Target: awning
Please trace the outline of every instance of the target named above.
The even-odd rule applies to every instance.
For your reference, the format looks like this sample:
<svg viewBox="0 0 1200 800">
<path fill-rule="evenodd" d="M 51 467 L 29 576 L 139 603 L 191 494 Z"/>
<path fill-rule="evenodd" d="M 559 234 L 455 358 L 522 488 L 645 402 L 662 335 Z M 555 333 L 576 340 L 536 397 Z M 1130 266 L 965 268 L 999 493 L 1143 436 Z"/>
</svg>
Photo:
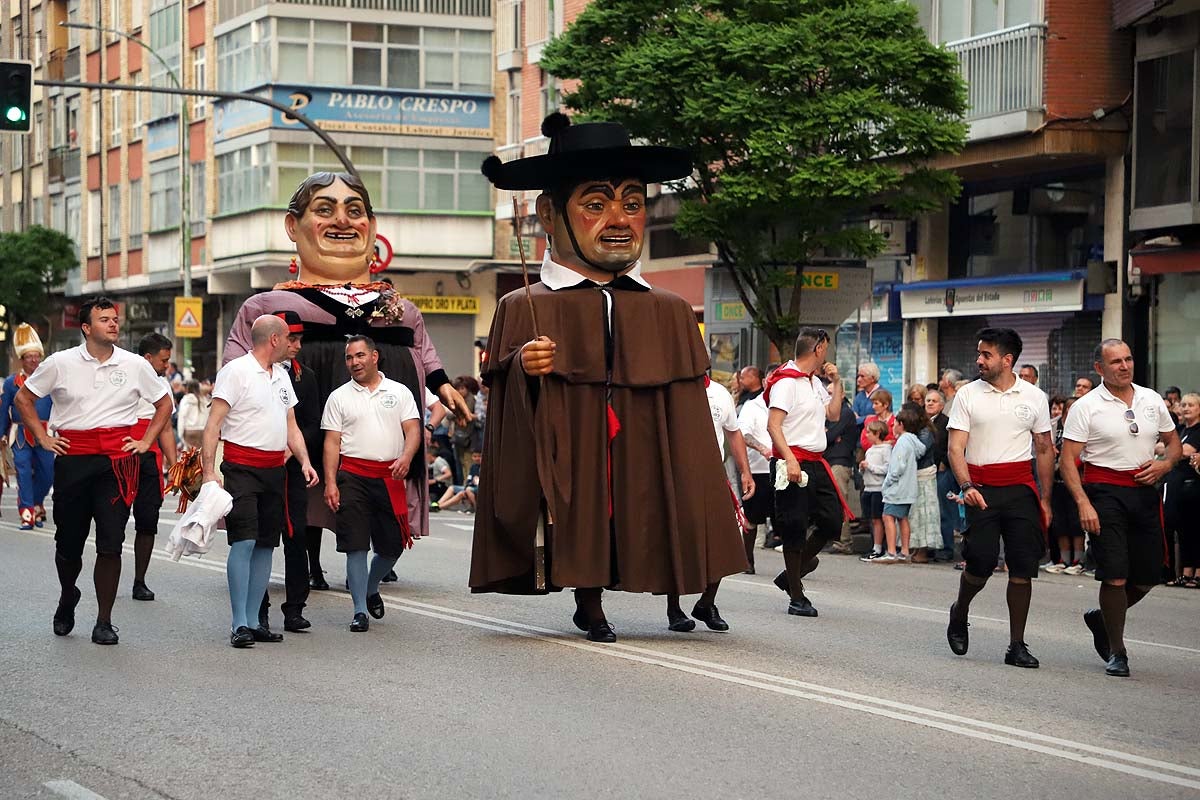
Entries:
<svg viewBox="0 0 1200 800">
<path fill-rule="evenodd" d="M 1175 273 L 1200 272 L 1200 249 L 1185 247 L 1154 247 L 1152 248 L 1135 248 L 1130 251 L 1132 266 L 1140 271 L 1142 275 L 1149 275 Z"/>
</svg>

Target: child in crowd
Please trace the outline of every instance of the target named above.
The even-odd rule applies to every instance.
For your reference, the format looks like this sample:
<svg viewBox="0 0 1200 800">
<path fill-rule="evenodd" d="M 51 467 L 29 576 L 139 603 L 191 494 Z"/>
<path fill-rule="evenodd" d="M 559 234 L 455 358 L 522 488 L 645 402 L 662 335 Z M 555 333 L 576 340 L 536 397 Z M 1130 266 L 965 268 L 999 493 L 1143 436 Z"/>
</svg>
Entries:
<svg viewBox="0 0 1200 800">
<path fill-rule="evenodd" d="M 887 472 L 882 485 L 883 513 L 883 523 L 887 544 L 887 552 L 874 561 L 881 564 L 909 563 L 911 530 L 908 516 L 918 496 L 917 461 L 925 452 L 925 445 L 911 431 L 919 430 L 921 422 L 917 411 L 905 407 L 896 417 L 895 432 L 897 439 L 890 456 Z M 896 551 L 898 529 L 900 552 Z"/>
<path fill-rule="evenodd" d="M 466 507 L 462 511 L 474 512 L 476 505 L 476 497 L 479 484 L 481 461 L 481 452 L 474 450 L 471 454 L 471 464 L 464 484 L 449 487 L 438 502 L 440 509 L 445 510 L 465 502 Z"/>
<path fill-rule="evenodd" d="M 453 480 L 453 474 L 448 461 L 432 449 L 428 449 L 426 453 L 427 461 L 427 477 L 430 497 L 440 497 Z M 437 500 L 430 503 L 430 510 L 434 512 L 441 511 Z"/>
<path fill-rule="evenodd" d="M 867 446 L 863 461 L 859 464 L 863 479 L 863 491 L 861 497 L 863 519 L 870 522 L 874 545 L 872 551 L 859 558 L 861 562 L 871 562 L 883 556 L 884 529 L 882 520 L 883 510 L 882 485 L 888 470 L 888 465 L 892 449 L 892 445 L 886 441 L 889 434 L 888 423 L 875 419 L 864 424 L 864 436 Z"/>
</svg>

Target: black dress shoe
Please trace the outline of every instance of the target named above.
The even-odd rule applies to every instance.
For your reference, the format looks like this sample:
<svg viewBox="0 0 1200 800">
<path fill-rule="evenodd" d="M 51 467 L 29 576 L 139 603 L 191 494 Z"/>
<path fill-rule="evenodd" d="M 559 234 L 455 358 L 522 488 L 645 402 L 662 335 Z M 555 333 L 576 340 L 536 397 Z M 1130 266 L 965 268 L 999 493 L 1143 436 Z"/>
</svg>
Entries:
<svg viewBox="0 0 1200 800">
<path fill-rule="evenodd" d="M 260 626 L 251 630 L 251 633 L 255 642 L 272 643 L 283 642 L 283 635 L 273 632 L 267 627 Z"/>
<path fill-rule="evenodd" d="M 1040 666 L 1040 662 L 1030 652 L 1024 641 L 1010 644 L 1004 660 L 1007 665 L 1030 669 L 1035 669 Z"/>
<path fill-rule="evenodd" d="M 600 643 L 612 643 L 616 642 L 616 637 L 614 629 L 607 621 L 603 619 L 599 621 L 591 623 L 588 629 L 586 638 L 590 641 Z"/>
<path fill-rule="evenodd" d="M 784 570 L 777 574 L 773 580 L 773 584 L 786 594 L 790 594 L 790 586 L 786 570 Z"/>
<path fill-rule="evenodd" d="M 288 632 L 299 632 L 311 627 L 311 622 L 299 614 L 288 616 L 284 618 L 284 629 Z"/>
<path fill-rule="evenodd" d="M 748 575 L 752 575 L 756 574 L 754 566 L 750 566 L 747 570 L 744 570 L 742 574 Z"/>
<path fill-rule="evenodd" d="M 381 583 L 389 583 L 398 581 L 398 577 L 394 569 L 389 571 L 386 575 L 381 578 Z"/>
<path fill-rule="evenodd" d="M 132 599 L 142 601 L 152 601 L 156 598 L 154 592 L 147 587 L 145 583 L 141 582 L 134 582 L 132 589 Z"/>
<path fill-rule="evenodd" d="M 323 576 L 323 571 L 318 571 L 310 576 L 310 588 L 316 590 L 327 590 L 330 588 Z"/>
<path fill-rule="evenodd" d="M 789 604 L 787 611 L 788 615 L 793 615 L 813 618 L 818 617 L 818 612 L 807 597 L 802 594 L 798 599 L 792 600 Z"/>
<path fill-rule="evenodd" d="M 1111 651 L 1107 633 L 1104 625 L 1102 613 L 1098 607 L 1084 612 L 1083 618 L 1086 625 L 1092 633 L 1094 648 L 1102 660 L 1109 662 Z"/>
<path fill-rule="evenodd" d="M 353 632 L 364 632 L 369 630 L 369 620 L 366 614 L 358 611 L 354 616 L 353 620 L 350 624 L 349 629 Z"/>
<path fill-rule="evenodd" d="M 718 609 L 715 605 L 704 605 L 698 604 L 693 607 L 692 615 L 697 619 L 703 622 L 711 630 L 724 632 L 729 630 L 729 625 L 720 615 Z"/>
<path fill-rule="evenodd" d="M 119 643 L 118 629 L 109 622 L 96 621 L 91 637 L 92 642 L 99 645 L 115 645 Z"/>
<path fill-rule="evenodd" d="M 375 619 L 379 619 L 383 617 L 385 613 L 384 601 L 379 593 L 375 593 L 367 596 L 366 603 L 369 614 Z"/>
<path fill-rule="evenodd" d="M 675 632 L 690 632 L 694 630 L 696 626 L 695 620 L 691 619 L 680 611 L 677 616 L 668 612 L 669 630 Z"/>
<path fill-rule="evenodd" d="M 239 626 L 237 629 L 231 632 L 230 641 L 231 646 L 235 648 L 248 648 L 253 646 L 255 642 L 252 630 L 246 626 Z"/>
<path fill-rule="evenodd" d="M 81 592 L 77 587 L 73 587 L 73 599 L 65 600 L 61 597 L 53 618 L 53 633 L 58 636 L 66 636 L 72 631 L 75 623 L 74 611 L 81 598 Z"/>
<path fill-rule="evenodd" d="M 1127 654 L 1123 653 L 1113 653 L 1107 661 L 1105 670 L 1107 675 L 1119 677 L 1129 677 L 1130 673 Z"/>
<path fill-rule="evenodd" d="M 956 619 L 955 613 L 957 605 L 955 602 L 950 609 L 950 618 L 946 634 L 950 648 L 955 655 L 964 655 L 968 652 L 969 644 L 969 621 Z"/>
</svg>

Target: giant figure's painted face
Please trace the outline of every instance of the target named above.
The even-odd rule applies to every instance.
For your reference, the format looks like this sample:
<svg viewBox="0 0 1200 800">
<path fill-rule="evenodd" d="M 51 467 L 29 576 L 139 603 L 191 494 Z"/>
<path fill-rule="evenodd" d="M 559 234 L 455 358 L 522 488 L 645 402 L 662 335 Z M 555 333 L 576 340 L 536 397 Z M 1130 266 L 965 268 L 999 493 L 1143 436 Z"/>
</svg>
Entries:
<svg viewBox="0 0 1200 800">
<path fill-rule="evenodd" d="M 336 178 L 329 186 L 317 189 L 300 217 L 286 216 L 285 225 L 289 238 L 296 243 L 301 279 L 311 283 L 365 282 L 369 280 L 369 267 L 374 251 L 376 225 L 374 218 L 369 216 L 362 195 Z"/>
<path fill-rule="evenodd" d="M 557 263 L 615 274 L 623 272 L 640 258 L 643 247 L 646 218 L 646 186 L 638 179 L 587 181 L 576 186 L 566 201 L 565 214 L 551 204 L 547 195 L 544 202 L 539 202 L 539 210 L 544 226 L 551 237 L 552 257 Z"/>
</svg>

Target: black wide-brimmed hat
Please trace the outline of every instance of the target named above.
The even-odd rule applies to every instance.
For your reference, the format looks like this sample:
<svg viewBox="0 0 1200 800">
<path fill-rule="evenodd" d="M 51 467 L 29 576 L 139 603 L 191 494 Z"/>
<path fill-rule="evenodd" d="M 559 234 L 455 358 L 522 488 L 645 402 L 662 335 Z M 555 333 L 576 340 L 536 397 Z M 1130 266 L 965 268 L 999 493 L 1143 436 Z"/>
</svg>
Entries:
<svg viewBox="0 0 1200 800">
<path fill-rule="evenodd" d="M 280 310 L 271 313 L 272 315 L 278 317 L 283 320 L 288 327 L 289 334 L 304 333 L 304 328 L 303 321 L 297 312 L 290 310 Z"/>
<path fill-rule="evenodd" d="M 572 125 L 569 116 L 556 112 L 546 117 L 541 126 L 542 134 L 551 140 L 547 154 L 503 162 L 493 154 L 482 163 L 482 172 L 497 188 L 505 190 L 545 190 L 580 180 L 636 177 L 648 184 L 682 179 L 692 174 L 693 164 L 689 153 L 683 149 L 661 146 L 635 146 L 631 144 L 628 132 L 618 123 L 598 122 Z"/>
</svg>

